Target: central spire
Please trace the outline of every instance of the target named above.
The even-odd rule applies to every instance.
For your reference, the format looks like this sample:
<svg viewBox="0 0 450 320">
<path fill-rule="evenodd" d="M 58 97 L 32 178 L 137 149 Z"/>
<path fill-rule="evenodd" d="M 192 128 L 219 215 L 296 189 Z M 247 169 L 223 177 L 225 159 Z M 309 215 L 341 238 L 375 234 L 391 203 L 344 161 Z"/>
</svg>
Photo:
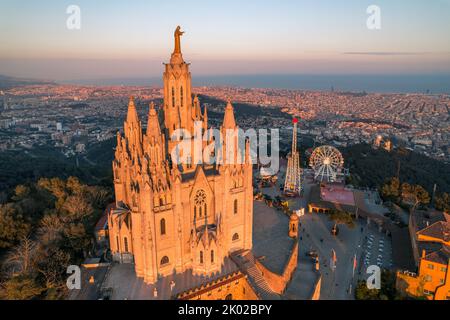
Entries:
<svg viewBox="0 0 450 320">
<path fill-rule="evenodd" d="M 175 41 L 174 54 L 181 54 L 181 37 L 184 33 L 185 32 L 181 31 L 181 27 L 179 26 L 177 26 L 177 27 L 174 34 Z"/>
<path fill-rule="evenodd" d="M 171 55 L 170 63 L 165 64 L 165 71 L 163 76 L 164 86 L 164 116 L 165 126 L 170 136 L 176 129 L 182 128 L 193 132 L 194 120 L 198 120 L 194 117 L 196 109 L 193 106 L 191 87 L 191 75 L 189 69 L 189 64 L 184 62 L 181 50 L 181 37 L 184 33 L 178 25 L 174 33 L 175 45 L 173 53 Z"/>
<path fill-rule="evenodd" d="M 174 33 L 174 41 L 175 45 L 174 46 L 174 50 L 171 56 L 171 60 L 170 63 L 174 65 L 179 64 L 183 64 L 184 62 L 182 57 L 181 48 L 181 37 L 184 33 L 184 31 L 181 31 L 181 27 L 179 26 L 178 25 Z"/>
</svg>

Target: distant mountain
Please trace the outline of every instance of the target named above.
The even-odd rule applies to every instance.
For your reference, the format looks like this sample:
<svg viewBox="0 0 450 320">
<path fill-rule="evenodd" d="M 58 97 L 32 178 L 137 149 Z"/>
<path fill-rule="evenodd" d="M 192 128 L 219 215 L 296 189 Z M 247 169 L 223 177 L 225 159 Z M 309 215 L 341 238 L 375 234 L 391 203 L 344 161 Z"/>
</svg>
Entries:
<svg viewBox="0 0 450 320">
<path fill-rule="evenodd" d="M 13 77 L 4 75 L 0 75 L 0 90 L 7 90 L 16 87 L 30 85 L 54 84 L 56 84 L 56 83 L 52 81 L 36 79 L 22 78 Z"/>
</svg>

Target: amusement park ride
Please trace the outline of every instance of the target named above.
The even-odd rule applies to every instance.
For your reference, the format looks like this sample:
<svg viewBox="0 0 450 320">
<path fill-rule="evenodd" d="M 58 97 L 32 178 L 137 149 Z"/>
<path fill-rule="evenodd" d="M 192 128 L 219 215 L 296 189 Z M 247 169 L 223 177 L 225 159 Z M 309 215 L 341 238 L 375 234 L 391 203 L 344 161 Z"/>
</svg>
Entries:
<svg viewBox="0 0 450 320">
<path fill-rule="evenodd" d="M 343 182 L 345 176 L 349 175 L 348 169 L 344 169 L 344 159 L 340 151 L 335 147 L 327 145 L 323 145 L 314 149 L 310 157 L 309 164 L 314 175 L 314 180 L 320 183 L 326 183 Z M 288 161 L 283 191 L 286 196 L 299 196 L 303 187 L 302 176 L 303 172 L 300 166 L 300 155 L 297 148 L 297 139 L 298 119 L 294 117 L 293 124 L 292 149 L 288 156 Z"/>
<path fill-rule="evenodd" d="M 292 148 L 291 152 L 288 156 L 288 162 L 284 187 L 284 194 L 291 196 L 299 196 L 302 188 L 301 179 L 300 157 L 297 148 L 297 131 L 298 119 L 294 118 L 293 121 L 293 131 Z"/>
<path fill-rule="evenodd" d="M 336 182 L 340 178 L 347 174 L 343 167 L 344 163 L 343 157 L 339 150 L 334 147 L 328 145 L 324 145 L 316 148 L 313 152 L 310 158 L 310 166 L 314 172 L 314 180 L 321 182 Z"/>
</svg>

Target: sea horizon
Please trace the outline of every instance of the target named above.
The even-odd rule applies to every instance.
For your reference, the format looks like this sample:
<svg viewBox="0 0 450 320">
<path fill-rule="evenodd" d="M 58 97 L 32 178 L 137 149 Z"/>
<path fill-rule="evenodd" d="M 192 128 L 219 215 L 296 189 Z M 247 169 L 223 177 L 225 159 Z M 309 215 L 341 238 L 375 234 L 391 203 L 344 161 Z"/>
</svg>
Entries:
<svg viewBox="0 0 450 320">
<path fill-rule="evenodd" d="M 450 74 L 439 74 L 435 75 L 425 74 L 410 75 L 406 74 L 402 75 L 385 75 L 377 74 L 373 75 L 339 74 L 249 74 L 247 75 L 209 75 L 197 76 L 192 79 L 194 86 L 224 86 L 254 88 L 300 90 L 309 90 L 347 92 L 388 93 L 412 93 L 435 94 L 450 94 Z M 106 86 L 113 85 L 136 86 L 150 85 L 151 86 L 162 86 L 162 77 L 112 77 L 111 78 L 93 79 L 65 80 L 56 82 L 62 84 L 89 85 Z"/>
</svg>

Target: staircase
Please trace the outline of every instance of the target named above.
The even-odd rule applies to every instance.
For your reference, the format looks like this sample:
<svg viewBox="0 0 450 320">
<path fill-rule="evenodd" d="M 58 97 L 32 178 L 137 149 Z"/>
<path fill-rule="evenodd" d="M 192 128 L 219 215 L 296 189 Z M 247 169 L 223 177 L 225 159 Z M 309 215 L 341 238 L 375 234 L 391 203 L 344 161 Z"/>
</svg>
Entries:
<svg viewBox="0 0 450 320">
<path fill-rule="evenodd" d="M 240 250 L 240 251 L 233 253 L 231 257 L 233 261 L 237 264 L 241 271 L 248 276 L 249 281 L 258 294 L 262 300 L 278 300 L 282 298 L 278 294 L 274 293 L 258 268 L 255 263 L 255 258 L 252 252 L 248 250 Z"/>
</svg>

